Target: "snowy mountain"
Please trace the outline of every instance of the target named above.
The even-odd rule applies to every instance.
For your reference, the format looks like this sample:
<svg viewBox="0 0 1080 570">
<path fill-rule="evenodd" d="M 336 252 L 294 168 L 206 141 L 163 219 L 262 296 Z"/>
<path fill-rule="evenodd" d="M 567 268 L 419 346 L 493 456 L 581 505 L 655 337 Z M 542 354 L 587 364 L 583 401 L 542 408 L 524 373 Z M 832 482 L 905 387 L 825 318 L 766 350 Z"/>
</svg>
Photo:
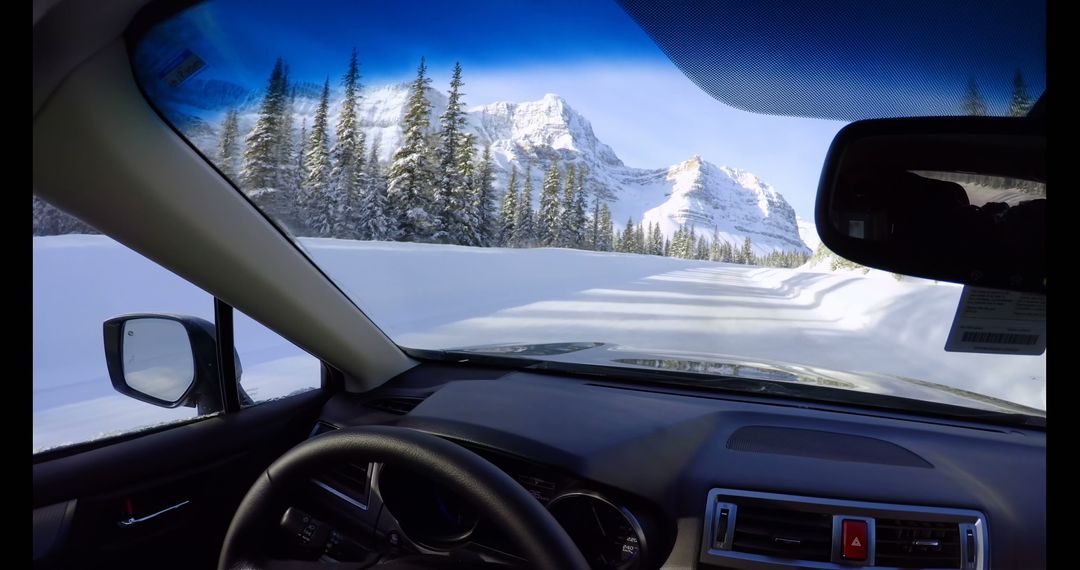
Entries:
<svg viewBox="0 0 1080 570">
<path fill-rule="evenodd" d="M 821 241 L 816 229 L 815 223 L 811 220 L 805 220 L 798 216 L 796 216 L 797 225 L 801 239 L 812 250 L 816 251 Z"/>
<path fill-rule="evenodd" d="M 615 225 L 621 229 L 628 218 L 644 224 L 658 223 L 664 235 L 670 238 L 681 225 L 694 226 L 699 236 L 714 237 L 739 245 L 750 236 L 756 256 L 776 251 L 813 252 L 800 235 L 794 210 L 775 189 L 751 173 L 736 168 L 718 166 L 696 156 L 666 168 L 644 169 L 624 165 L 612 148 L 597 138 L 589 121 L 558 95 L 548 94 L 536 102 L 499 102 L 471 107 L 468 111 L 469 127 L 481 145 L 491 145 L 496 164 L 496 188 L 504 189 L 512 164 L 521 173 L 530 165 L 534 188 L 540 189 L 544 172 L 552 160 L 588 171 L 586 191 L 609 201 Z M 405 114 L 409 85 L 404 83 L 364 89 L 359 109 L 359 123 L 369 143 L 379 140 L 382 160 L 388 161 L 402 138 L 401 124 Z M 293 104 L 295 127 L 298 134 L 304 117 L 310 123 L 317 101 L 312 89 L 296 95 Z M 258 98 L 249 98 L 241 113 L 240 132 L 247 133 L 257 119 Z M 216 136 L 197 122 L 199 126 L 192 140 L 206 152 L 214 152 Z M 446 94 L 429 88 L 433 128 L 446 107 Z M 207 122 L 220 124 L 221 117 L 209 117 L 192 107 L 184 107 L 185 114 L 204 117 Z M 334 125 L 341 97 L 334 97 L 329 122 Z M 538 189 L 533 198 L 538 204 Z"/>
</svg>

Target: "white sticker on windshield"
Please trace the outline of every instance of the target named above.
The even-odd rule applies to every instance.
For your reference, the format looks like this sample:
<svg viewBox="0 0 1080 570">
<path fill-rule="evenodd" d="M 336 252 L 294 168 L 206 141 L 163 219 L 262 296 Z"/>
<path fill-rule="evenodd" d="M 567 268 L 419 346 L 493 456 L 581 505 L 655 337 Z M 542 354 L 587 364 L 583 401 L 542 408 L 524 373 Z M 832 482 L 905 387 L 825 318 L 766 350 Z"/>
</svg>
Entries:
<svg viewBox="0 0 1080 570">
<path fill-rule="evenodd" d="M 1024 293 L 993 289 L 965 286 L 959 304 L 945 347 L 946 351 L 955 352 L 1031 355 L 1041 355 L 1046 349 L 1046 296 L 1041 294 Z"/>
</svg>

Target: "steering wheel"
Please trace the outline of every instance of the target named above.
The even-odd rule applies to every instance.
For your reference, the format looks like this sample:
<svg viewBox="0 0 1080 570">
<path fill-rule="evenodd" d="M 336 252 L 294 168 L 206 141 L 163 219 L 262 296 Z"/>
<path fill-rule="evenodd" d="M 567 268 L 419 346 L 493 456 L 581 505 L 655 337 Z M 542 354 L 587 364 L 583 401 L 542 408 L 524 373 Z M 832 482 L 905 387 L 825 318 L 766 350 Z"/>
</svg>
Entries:
<svg viewBox="0 0 1080 570">
<path fill-rule="evenodd" d="M 283 568 L 326 568 L 315 562 L 275 560 L 266 555 L 263 545 L 288 506 L 291 493 L 311 477 L 331 467 L 349 462 L 379 462 L 402 467 L 424 475 L 434 482 L 454 491 L 480 515 L 503 529 L 528 560 L 530 567 L 539 570 L 589 570 L 589 565 L 568 534 L 537 500 L 507 474 L 473 452 L 441 438 L 411 429 L 387 426 L 371 426 L 337 430 L 308 440 L 294 447 L 272 463 L 256 481 L 241 502 L 227 532 L 218 563 L 219 570 Z M 445 567 L 446 556 L 413 556 L 375 566 L 376 570 L 397 570 Z M 343 568 L 356 566 L 338 565 Z"/>
</svg>

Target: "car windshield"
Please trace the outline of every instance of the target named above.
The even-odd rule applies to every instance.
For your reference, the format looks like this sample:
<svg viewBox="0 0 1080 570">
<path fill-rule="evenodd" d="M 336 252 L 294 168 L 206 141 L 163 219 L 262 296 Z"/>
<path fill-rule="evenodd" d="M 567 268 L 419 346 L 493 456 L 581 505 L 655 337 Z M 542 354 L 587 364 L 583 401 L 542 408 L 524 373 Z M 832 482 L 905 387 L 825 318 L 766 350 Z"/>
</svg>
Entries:
<svg viewBox="0 0 1080 570">
<path fill-rule="evenodd" d="M 813 222 L 817 183 L 829 144 L 838 130 L 853 119 L 926 115 L 1025 115 L 1045 89 L 1045 9 L 958 3 L 958 9 L 929 3 L 869 16 L 854 3 L 827 10 L 805 25 L 776 5 L 750 13 L 746 3 L 732 2 L 723 26 L 671 35 L 693 21 L 679 4 L 667 18 L 646 6 L 610 2 L 300 3 L 216 0 L 185 9 L 142 31 L 131 55 L 140 85 L 158 112 L 291 239 L 395 344 L 431 355 L 495 355 L 657 374 L 680 372 L 704 385 L 723 387 L 723 380 L 816 384 L 884 398 L 890 396 L 1038 416 L 1045 410 L 1045 355 L 945 351 L 964 286 L 878 271 L 842 259 L 820 244 Z M 850 13 L 877 26 L 829 29 L 828 22 Z M 863 29 L 843 54 L 834 48 L 853 29 Z"/>
</svg>

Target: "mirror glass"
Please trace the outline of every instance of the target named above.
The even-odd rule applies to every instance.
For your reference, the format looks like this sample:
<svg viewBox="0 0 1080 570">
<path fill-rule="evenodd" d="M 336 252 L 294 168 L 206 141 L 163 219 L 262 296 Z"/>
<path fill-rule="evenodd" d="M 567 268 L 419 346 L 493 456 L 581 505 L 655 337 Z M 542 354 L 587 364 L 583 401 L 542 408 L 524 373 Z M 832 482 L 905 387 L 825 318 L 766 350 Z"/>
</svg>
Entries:
<svg viewBox="0 0 1080 570">
<path fill-rule="evenodd" d="M 157 318 L 141 318 L 125 321 L 122 338 L 122 357 L 125 383 L 133 389 L 149 396 L 172 403 L 179 401 L 194 382 L 194 361 L 188 333 L 182 324 L 173 320 Z"/>
<path fill-rule="evenodd" d="M 958 119 L 941 120 L 937 124 L 890 121 L 854 123 L 836 138 L 819 195 L 819 230 L 826 246 L 839 255 L 860 264 L 901 274 L 982 287 L 1045 293 L 1047 205 L 1045 178 L 1045 137 L 1020 131 L 1028 125 L 1019 123 L 965 124 Z M 897 134 L 890 132 L 905 129 L 913 132 Z"/>
</svg>

